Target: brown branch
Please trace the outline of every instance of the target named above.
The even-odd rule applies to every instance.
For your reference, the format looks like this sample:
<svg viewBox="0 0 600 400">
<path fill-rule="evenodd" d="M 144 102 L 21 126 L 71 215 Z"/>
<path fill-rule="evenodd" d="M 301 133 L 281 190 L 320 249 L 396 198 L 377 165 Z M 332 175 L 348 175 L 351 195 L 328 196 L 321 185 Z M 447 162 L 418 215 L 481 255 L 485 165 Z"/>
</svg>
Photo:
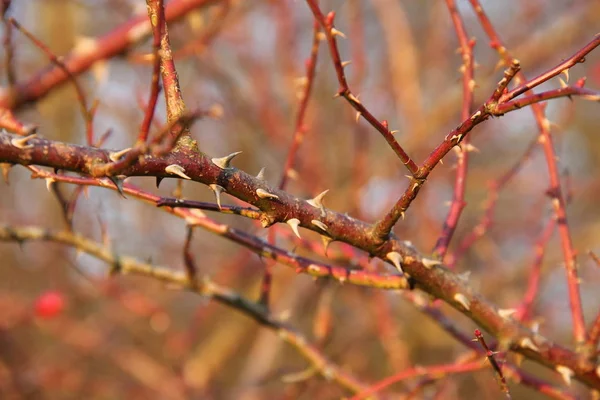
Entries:
<svg viewBox="0 0 600 400">
<path fill-rule="evenodd" d="M 146 157 L 143 164 L 138 163 L 121 172 L 126 176 L 174 177 L 164 169 L 171 165 L 178 165 L 185 174 L 195 181 L 205 184 L 219 184 L 229 194 L 255 206 L 263 211 L 263 227 L 294 217 L 299 220 L 300 226 L 322 234 L 321 228 L 313 224 L 313 219 L 322 222 L 327 228 L 326 234 L 333 239 L 344 242 L 389 262 L 388 255 L 396 253 L 402 258 L 402 268 L 419 288 L 433 296 L 441 299 L 470 318 L 497 338 L 506 347 L 553 369 L 559 366 L 572 372 L 573 377 L 592 387 L 600 388 L 600 377 L 595 370 L 595 365 L 588 358 L 560 346 L 520 325 L 517 321 L 500 314 L 495 306 L 472 288 L 465 280 L 438 263 L 423 256 L 411 245 L 392 235 L 383 245 L 371 241 L 371 226 L 346 215 L 315 207 L 303 200 L 268 186 L 265 182 L 232 167 L 224 169 L 214 164 L 205 154 L 180 152 L 160 158 Z M 347 269 L 315 262 L 274 247 L 262 240 L 197 214 L 193 210 L 160 208 L 181 217 L 191 225 L 196 225 L 246 247 L 266 258 L 272 259 L 315 277 L 327 277 L 350 284 L 387 289 L 397 289 L 411 287 L 404 276 L 392 275 L 383 275 L 373 272 Z M 35 164 L 87 174 L 95 163 L 108 161 L 109 152 L 101 149 L 67 144 L 39 138 L 26 138 L 6 133 L 0 133 L 0 162 L 8 162 L 26 165 Z M 80 184 L 93 184 L 114 189 L 111 182 L 104 179 L 64 177 L 65 181 Z M 155 205 L 160 197 L 143 192 L 124 184 L 123 191 Z M 274 195 L 278 199 L 264 198 L 257 195 L 256 189 L 262 189 Z"/>
</svg>

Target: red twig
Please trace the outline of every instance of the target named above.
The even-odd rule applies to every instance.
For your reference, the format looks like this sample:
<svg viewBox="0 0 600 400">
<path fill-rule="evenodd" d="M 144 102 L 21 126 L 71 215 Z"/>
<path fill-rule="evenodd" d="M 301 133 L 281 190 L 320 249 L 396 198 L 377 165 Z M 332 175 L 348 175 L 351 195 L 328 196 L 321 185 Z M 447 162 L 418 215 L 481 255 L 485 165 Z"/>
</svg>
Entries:
<svg viewBox="0 0 600 400">
<path fill-rule="evenodd" d="M 464 139 L 462 147 L 456 147 L 457 151 L 457 168 L 452 202 L 447 216 L 444 222 L 441 236 L 439 237 L 433 250 L 433 255 L 443 261 L 463 210 L 466 205 L 464 198 L 466 184 L 470 146 L 469 143 L 469 136 Z M 474 75 L 474 63 L 473 48 L 475 44 L 475 40 L 469 40 L 463 21 L 458 11 L 454 0 L 446 0 L 446 4 L 450 14 L 460 45 L 460 50 L 463 62 L 461 69 L 463 76 L 463 98 L 461 116 L 462 121 L 469 117 L 473 103 L 473 93 L 475 84 Z"/>
<path fill-rule="evenodd" d="M 553 219 L 549 221 L 541 235 L 536 242 L 534 250 L 535 254 L 534 260 L 531 266 L 531 270 L 529 276 L 527 289 L 523 299 L 515 314 L 515 318 L 522 321 L 527 321 L 530 317 L 532 305 L 538 292 L 542 264 L 546 246 L 553 234 L 556 226 L 556 221 Z"/>
<path fill-rule="evenodd" d="M 508 399 L 512 398 L 509 391 L 508 386 L 501 367 L 496 360 L 495 356 L 497 353 L 490 350 L 480 330 L 476 328 L 475 333 L 476 340 L 481 344 L 485 351 L 487 360 L 489 361 L 493 368 L 497 376 L 500 383 L 501 389 L 505 394 Z"/>
<path fill-rule="evenodd" d="M 550 180 L 550 188 L 548 192 L 555 211 L 564 257 L 572 318 L 573 332 L 575 343 L 579 346 L 584 344 L 586 340 L 585 325 L 579 289 L 579 279 L 577 269 L 576 253 L 573 244 L 568 224 L 564 198 L 563 197 L 554 148 L 548 121 L 545 117 L 543 107 L 538 103 L 533 103 L 531 107 L 540 133 L 539 140 L 543 148 Z M 501 102 L 511 100 L 516 94 L 528 93 L 531 89 L 550 78 L 566 70 L 571 66 L 582 61 L 587 54 L 600 44 L 600 34 L 596 36 L 591 42 L 565 61 L 536 78 L 530 81 L 526 81 L 524 75 L 518 73 L 516 77 L 517 82 L 521 82 L 521 87 L 500 98 Z M 492 44 L 506 64 L 514 63 L 514 59 L 503 45 L 498 35 L 478 0 L 470 0 L 484 30 L 490 39 Z"/>
<path fill-rule="evenodd" d="M 389 129 L 386 123 L 380 121 L 370 113 L 367 109 L 350 90 L 344 71 L 344 65 L 341 59 L 335 36 L 344 36 L 334 26 L 335 13 L 331 12 L 325 17 L 319 7 L 316 0 L 306 0 L 316 20 L 321 26 L 326 36 L 329 46 L 331 55 L 340 87 L 336 95 L 344 97 L 357 112 L 357 117 L 361 116 L 382 135 L 412 175 L 417 173 L 418 167 L 397 141 L 394 136 L 394 132 Z"/>
<path fill-rule="evenodd" d="M 81 112 L 87 127 L 87 131 L 86 138 L 89 145 L 93 144 L 93 119 L 97 104 L 97 101 L 90 110 L 88 109 L 85 92 L 75 77 L 71 72 L 66 64 L 60 59 L 43 43 L 13 18 L 9 18 L 8 21 L 20 31 L 29 39 L 41 50 L 42 50 L 51 61 L 54 64 L 66 74 L 68 80 L 71 81 L 75 89 Z"/>
<path fill-rule="evenodd" d="M 151 22 L 153 35 L 153 56 L 152 60 L 153 64 L 150 93 L 149 98 L 138 138 L 138 143 L 145 143 L 147 140 L 149 132 L 154 116 L 156 106 L 160 90 L 160 73 L 161 57 L 160 53 L 161 43 L 161 39 L 163 35 L 162 29 L 165 24 L 165 15 L 164 11 L 163 0 L 157 0 L 156 8 L 159 12 L 154 15 L 154 19 L 151 18 Z"/>
<path fill-rule="evenodd" d="M 284 166 L 282 176 L 279 185 L 280 190 L 285 189 L 289 176 L 289 172 L 294 166 L 296 157 L 299 147 L 303 140 L 307 128 L 305 121 L 306 113 L 315 77 L 316 66 L 320 39 L 319 35 L 320 31 L 318 23 L 315 20 L 313 34 L 313 39 L 310 56 L 306 61 L 305 65 L 306 69 L 306 74 L 301 83 L 303 88 L 298 112 L 296 117 L 296 121 L 291 143 Z"/>
</svg>

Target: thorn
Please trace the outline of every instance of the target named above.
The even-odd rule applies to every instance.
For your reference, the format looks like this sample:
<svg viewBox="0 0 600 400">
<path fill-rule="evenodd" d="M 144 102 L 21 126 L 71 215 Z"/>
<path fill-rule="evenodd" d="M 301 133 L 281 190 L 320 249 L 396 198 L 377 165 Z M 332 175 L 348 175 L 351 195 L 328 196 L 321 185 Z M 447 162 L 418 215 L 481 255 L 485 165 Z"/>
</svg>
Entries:
<svg viewBox="0 0 600 400">
<path fill-rule="evenodd" d="M 220 196 L 221 192 L 224 192 L 225 190 L 222 186 L 215 184 L 210 184 L 209 187 L 214 193 L 215 195 L 217 204 L 220 210 L 222 209 L 221 206 L 221 201 Z"/>
<path fill-rule="evenodd" d="M 342 32 L 338 30 L 335 28 L 331 28 L 331 32 L 332 36 L 339 36 L 345 39 L 346 39 L 346 35 Z"/>
<path fill-rule="evenodd" d="M 357 104 L 361 104 L 357 96 L 355 96 L 351 93 L 350 93 L 347 95 L 349 100 Z"/>
<path fill-rule="evenodd" d="M 262 199 L 268 198 L 269 199 L 278 199 L 280 198 L 276 195 L 268 192 L 260 188 L 256 190 L 256 192 L 257 196 Z"/>
<path fill-rule="evenodd" d="M 311 223 L 316 226 L 320 228 L 321 230 L 326 231 L 327 231 L 328 228 L 326 224 L 321 221 L 317 220 L 311 220 Z"/>
<path fill-rule="evenodd" d="M 569 69 L 566 69 L 561 72 L 565 77 L 567 83 L 568 81 L 569 83 Z"/>
<path fill-rule="evenodd" d="M 327 37 L 325 33 L 323 32 L 318 32 L 317 35 L 318 40 L 321 40 L 322 41 L 327 39 Z"/>
<path fill-rule="evenodd" d="M 456 293 L 453 297 L 454 300 L 462 306 L 465 310 L 469 311 L 470 309 L 470 302 L 468 299 L 464 294 L 460 293 Z"/>
<path fill-rule="evenodd" d="M 402 220 L 404 221 L 405 219 L 405 211 L 401 211 L 400 214 Z"/>
<path fill-rule="evenodd" d="M 529 337 L 523 337 L 519 343 L 519 344 L 521 347 L 526 348 L 539 353 L 541 351 L 540 350 Z"/>
<path fill-rule="evenodd" d="M 291 219 L 289 219 L 289 220 L 285 222 L 289 225 L 296 236 L 301 239 L 300 233 L 299 232 L 298 227 L 300 223 L 299 219 L 295 218 Z"/>
<path fill-rule="evenodd" d="M 242 153 L 241 151 L 239 152 L 235 152 L 221 158 L 212 158 L 212 162 L 220 168 L 222 169 L 226 169 L 230 168 L 230 163 L 233 158 Z"/>
<path fill-rule="evenodd" d="M 108 178 L 116 187 L 120 195 L 124 198 L 126 198 L 123 191 L 123 186 L 124 180 L 113 176 L 108 176 Z"/>
<path fill-rule="evenodd" d="M 561 376 L 563 380 L 567 386 L 571 386 L 571 378 L 574 374 L 573 370 L 565 366 L 560 365 L 555 368 L 556 370 Z"/>
<path fill-rule="evenodd" d="M 513 308 L 509 309 L 500 309 L 498 310 L 498 314 L 504 319 L 508 319 L 517 312 L 517 310 Z"/>
<path fill-rule="evenodd" d="M 342 68 L 343 68 L 352 63 L 352 61 L 350 60 L 345 61 L 341 62 L 341 64 Z"/>
<path fill-rule="evenodd" d="M 324 253 L 326 257 L 327 255 L 328 249 L 330 244 L 334 241 L 334 239 L 328 236 L 322 235 L 320 235 L 324 248 Z"/>
<path fill-rule="evenodd" d="M 171 164 L 165 168 L 165 172 L 175 175 L 179 176 L 182 178 L 190 180 L 191 178 L 185 174 L 185 170 L 182 166 L 175 164 Z"/>
<path fill-rule="evenodd" d="M 422 264 L 428 269 L 430 269 L 435 266 L 443 264 L 442 263 L 442 262 L 438 260 L 433 259 L 423 258 L 421 261 Z"/>
<path fill-rule="evenodd" d="M 439 160 L 440 164 L 444 165 L 442 164 L 444 164 L 443 159 L 441 159 Z"/>
<path fill-rule="evenodd" d="M 131 148 L 127 148 L 117 152 L 110 152 L 109 155 L 109 159 L 114 162 L 118 162 L 121 157 L 130 151 L 131 151 Z"/>
<path fill-rule="evenodd" d="M 463 150 L 467 152 L 474 152 L 479 153 L 480 151 L 478 148 L 469 143 L 462 145 Z"/>
<path fill-rule="evenodd" d="M 259 172 L 256 177 L 256 179 L 265 181 L 265 167 L 263 167 Z"/>
<path fill-rule="evenodd" d="M 568 87 L 568 85 L 563 79 L 559 77 L 559 81 L 561 88 L 565 89 L 564 88 Z"/>
<path fill-rule="evenodd" d="M 45 178 L 47 190 L 50 192 L 51 192 L 52 184 L 56 182 L 56 180 L 52 177 L 48 177 L 46 178 Z"/>
<path fill-rule="evenodd" d="M 386 258 L 392 262 L 392 263 L 396 268 L 396 269 L 402 273 L 405 273 L 402 269 L 401 264 L 403 262 L 403 258 L 399 252 L 394 251 L 386 254 Z"/>
<path fill-rule="evenodd" d="M 15 138 L 11 139 L 11 144 L 15 147 L 19 148 L 20 149 L 26 149 L 31 148 L 34 146 L 32 144 L 28 144 L 29 140 L 37 137 L 37 134 L 33 134 L 28 136 L 17 138 Z"/>
<path fill-rule="evenodd" d="M 313 198 L 306 201 L 310 204 L 310 205 L 321 210 L 321 215 L 323 216 L 325 215 L 325 211 L 323 203 L 323 199 L 326 194 L 328 193 L 329 189 L 327 189 L 319 194 Z"/>
<path fill-rule="evenodd" d="M 156 177 L 156 186 L 158 189 L 161 182 L 163 179 L 163 177 Z"/>
<path fill-rule="evenodd" d="M 361 114 L 360 110 L 359 112 L 358 110 L 355 117 L 355 122 L 358 122 L 360 118 Z"/>
<path fill-rule="evenodd" d="M 388 132 L 392 135 L 394 135 L 400 131 L 398 130 L 393 130 Z"/>
</svg>

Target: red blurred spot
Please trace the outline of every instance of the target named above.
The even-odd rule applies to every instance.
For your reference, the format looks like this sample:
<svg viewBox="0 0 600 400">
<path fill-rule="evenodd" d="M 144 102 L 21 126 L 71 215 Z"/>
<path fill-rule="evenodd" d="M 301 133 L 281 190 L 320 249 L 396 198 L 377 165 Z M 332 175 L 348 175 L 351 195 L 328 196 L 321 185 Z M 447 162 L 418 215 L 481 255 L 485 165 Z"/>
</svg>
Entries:
<svg viewBox="0 0 600 400">
<path fill-rule="evenodd" d="M 60 314 L 64 310 L 66 303 L 64 297 L 62 293 L 57 291 L 48 291 L 43 293 L 36 299 L 34 307 L 36 316 L 42 318 L 53 318 Z"/>
</svg>

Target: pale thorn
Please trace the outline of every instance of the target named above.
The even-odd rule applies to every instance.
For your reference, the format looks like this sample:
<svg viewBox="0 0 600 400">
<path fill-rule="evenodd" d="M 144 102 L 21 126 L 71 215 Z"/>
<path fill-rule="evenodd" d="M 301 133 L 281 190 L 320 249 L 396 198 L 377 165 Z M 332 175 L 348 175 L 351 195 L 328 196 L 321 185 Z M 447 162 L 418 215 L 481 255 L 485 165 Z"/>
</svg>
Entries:
<svg viewBox="0 0 600 400">
<path fill-rule="evenodd" d="M 316 226 L 320 228 L 321 230 L 326 231 L 327 231 L 328 228 L 326 224 L 321 221 L 317 220 L 311 220 L 311 223 Z"/>
<path fill-rule="evenodd" d="M 301 238 L 298 228 L 298 227 L 300 223 L 299 219 L 295 218 L 291 219 L 289 219 L 289 220 L 285 222 L 290 226 L 295 235 L 299 238 Z"/>
<path fill-rule="evenodd" d="M 320 209 L 322 215 L 326 213 L 324 208 L 323 201 L 324 196 L 328 193 L 329 189 L 328 189 L 315 196 L 314 198 L 307 200 L 307 203 L 316 208 Z"/>
<path fill-rule="evenodd" d="M 18 148 L 22 150 L 25 149 L 32 148 L 33 146 L 32 144 L 28 144 L 28 141 L 33 138 L 37 138 L 37 134 L 33 134 L 28 136 L 17 138 L 15 138 L 11 139 L 11 143 L 13 146 Z"/>
<path fill-rule="evenodd" d="M 267 191 L 260 188 L 256 190 L 256 192 L 257 196 L 262 199 L 278 199 L 280 198 L 276 195 L 268 192 Z"/>
<path fill-rule="evenodd" d="M 469 143 L 465 144 L 463 144 L 462 148 L 463 146 L 464 151 L 469 152 L 475 152 L 479 153 L 480 152 L 478 148 Z"/>
<path fill-rule="evenodd" d="M 290 179 L 294 180 L 298 180 L 299 176 L 298 172 L 297 171 L 293 169 L 289 169 L 286 174 Z"/>
<path fill-rule="evenodd" d="M 49 177 L 45 178 L 47 190 L 50 192 L 51 190 L 52 184 L 56 182 L 56 181 L 57 180 L 52 177 Z"/>
<path fill-rule="evenodd" d="M 404 221 L 405 219 L 405 211 L 401 211 L 400 214 L 401 219 Z"/>
<path fill-rule="evenodd" d="M 217 204 L 220 210 L 222 209 L 221 205 L 221 201 L 220 196 L 221 192 L 225 191 L 225 190 L 222 186 L 215 184 L 210 184 L 209 187 L 215 194 Z"/>
<path fill-rule="evenodd" d="M 358 122 L 360 118 L 361 114 L 361 112 L 357 111 L 355 118 L 355 122 Z"/>
<path fill-rule="evenodd" d="M 524 337 L 524 338 L 520 340 L 519 345 L 522 347 L 539 353 L 541 351 L 540 350 L 529 337 Z"/>
<path fill-rule="evenodd" d="M 388 132 L 392 135 L 394 135 L 400 131 L 398 130 L 392 130 Z"/>
<path fill-rule="evenodd" d="M 421 262 L 425 268 L 430 269 L 434 267 L 442 264 L 443 263 L 439 260 L 424 258 L 421 261 Z"/>
<path fill-rule="evenodd" d="M 230 168 L 230 163 L 233 158 L 242 153 L 240 150 L 239 152 L 235 152 L 228 155 L 224 157 L 218 158 L 212 158 L 211 161 L 220 168 L 222 169 L 226 169 Z"/>
<path fill-rule="evenodd" d="M 118 162 L 121 158 L 124 155 L 130 151 L 131 151 L 131 148 L 127 148 L 117 152 L 113 152 L 109 153 L 109 159 L 114 162 Z"/>
<path fill-rule="evenodd" d="M 353 102 L 357 104 L 361 104 L 358 98 L 358 97 L 351 93 L 348 94 L 348 99 Z"/>
<path fill-rule="evenodd" d="M 559 82 L 562 89 L 563 87 L 563 89 L 568 87 L 568 85 L 563 79 L 559 77 Z"/>
<path fill-rule="evenodd" d="M 477 86 L 478 88 L 478 86 L 475 81 L 476 80 L 471 79 L 468 83 L 468 87 L 470 91 L 473 91 Z"/>
<path fill-rule="evenodd" d="M 185 174 L 185 170 L 182 166 L 175 164 L 171 164 L 165 168 L 165 172 L 175 175 L 179 176 L 182 178 L 190 180 L 191 178 Z"/>
<path fill-rule="evenodd" d="M 326 34 L 323 32 L 318 32 L 316 36 L 318 40 L 326 40 L 327 38 Z"/>
<path fill-rule="evenodd" d="M 327 252 L 330 244 L 334 241 L 331 237 L 323 235 L 320 235 L 324 248 L 324 253 L 327 257 Z"/>
<path fill-rule="evenodd" d="M 470 309 L 470 304 L 471 304 L 469 300 L 464 294 L 460 293 L 456 293 L 453 297 L 454 300 L 462 306 L 465 310 L 469 311 Z"/>
<path fill-rule="evenodd" d="M 342 32 L 340 31 L 335 28 L 331 28 L 331 32 L 332 36 L 340 36 L 342 38 L 346 39 L 346 35 Z"/>
<path fill-rule="evenodd" d="M 391 252 L 387 252 L 386 257 L 394 265 L 399 272 L 404 273 L 402 269 L 401 265 L 403 261 L 403 258 L 401 254 L 395 251 Z"/>
<path fill-rule="evenodd" d="M 500 309 L 498 310 L 498 314 L 504 319 L 508 319 L 517 312 L 517 310 L 513 308 L 509 308 L 511 309 Z"/>
<path fill-rule="evenodd" d="M 441 159 L 439 160 L 440 164 L 444 165 L 442 164 L 444 164 L 443 159 Z"/>
<path fill-rule="evenodd" d="M 571 386 L 571 379 L 574 374 L 574 371 L 569 368 L 565 366 L 560 365 L 555 368 L 556 370 L 561 376 L 563 380 L 567 386 Z"/>
<path fill-rule="evenodd" d="M 350 60 L 345 61 L 341 62 L 342 69 L 343 68 L 344 68 L 353 62 Z"/>
<path fill-rule="evenodd" d="M 565 77 L 567 83 L 568 81 L 569 83 L 569 69 L 566 69 L 561 72 Z"/>
<path fill-rule="evenodd" d="M 265 181 L 265 167 L 263 167 L 256 176 L 256 179 Z"/>
</svg>

